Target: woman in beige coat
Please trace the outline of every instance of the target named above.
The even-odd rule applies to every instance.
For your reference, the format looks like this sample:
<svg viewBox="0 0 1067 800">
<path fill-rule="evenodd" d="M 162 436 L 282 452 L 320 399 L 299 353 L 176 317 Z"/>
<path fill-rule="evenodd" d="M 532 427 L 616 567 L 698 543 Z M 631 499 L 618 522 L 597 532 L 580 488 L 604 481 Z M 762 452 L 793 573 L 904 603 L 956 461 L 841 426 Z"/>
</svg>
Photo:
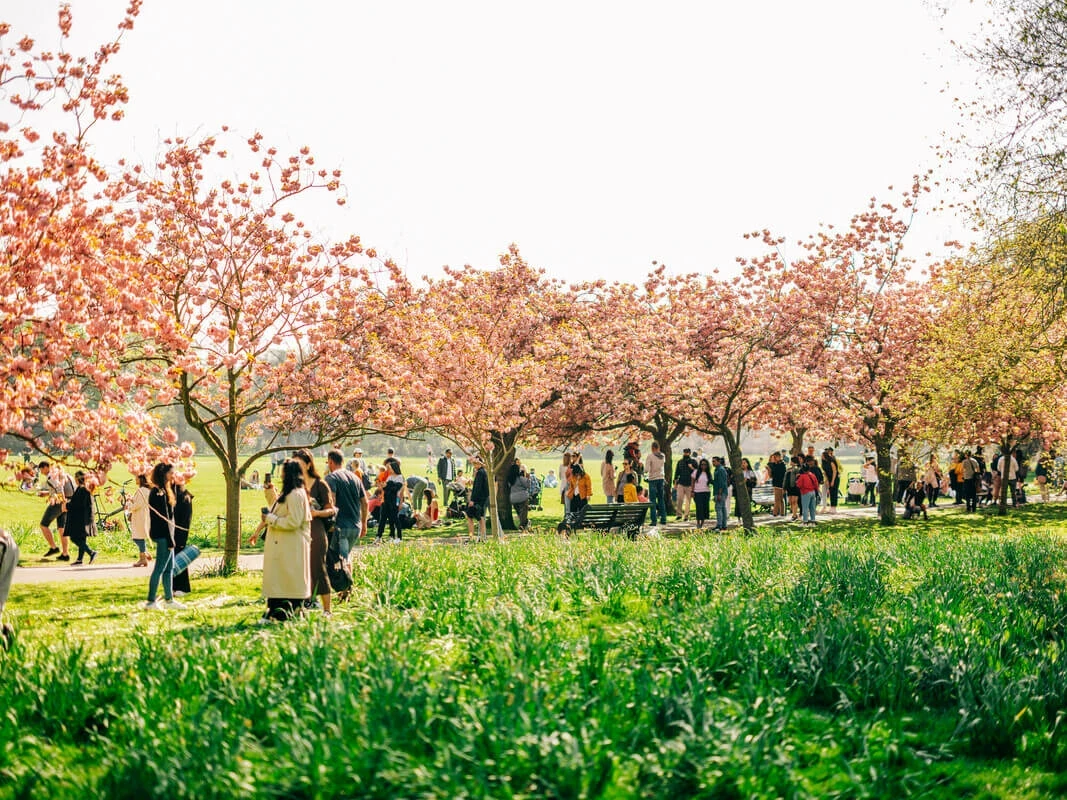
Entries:
<svg viewBox="0 0 1067 800">
<path fill-rule="evenodd" d="M 304 602 L 311 595 L 310 566 L 311 511 L 300 464 L 288 459 L 283 465 L 283 481 L 282 492 L 272 510 L 265 517 L 267 532 L 264 548 L 263 591 L 268 606 L 264 620 L 285 620 L 300 612 Z"/>
</svg>

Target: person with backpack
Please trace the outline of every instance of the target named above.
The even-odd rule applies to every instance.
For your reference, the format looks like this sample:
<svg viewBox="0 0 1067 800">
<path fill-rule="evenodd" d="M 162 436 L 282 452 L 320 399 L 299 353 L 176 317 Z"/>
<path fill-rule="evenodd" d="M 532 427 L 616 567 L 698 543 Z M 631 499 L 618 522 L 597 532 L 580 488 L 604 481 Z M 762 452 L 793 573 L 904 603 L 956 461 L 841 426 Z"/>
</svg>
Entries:
<svg viewBox="0 0 1067 800">
<path fill-rule="evenodd" d="M 800 513 L 800 493 L 796 483 L 801 467 L 801 458 L 797 455 L 792 456 L 784 477 L 784 487 L 789 503 L 791 515 L 791 521 L 798 521 Z"/>
</svg>

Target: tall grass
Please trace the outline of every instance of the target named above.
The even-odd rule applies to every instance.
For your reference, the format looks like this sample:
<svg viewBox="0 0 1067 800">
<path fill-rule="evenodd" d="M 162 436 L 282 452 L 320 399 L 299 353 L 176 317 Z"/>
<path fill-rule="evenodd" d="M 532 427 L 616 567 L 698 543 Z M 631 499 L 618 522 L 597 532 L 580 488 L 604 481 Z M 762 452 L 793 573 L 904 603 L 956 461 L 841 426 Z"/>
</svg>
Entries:
<svg viewBox="0 0 1067 800">
<path fill-rule="evenodd" d="M 903 532 L 865 536 L 718 538 L 629 542 L 591 537 L 573 541 L 534 537 L 478 548 L 385 548 L 357 562 L 352 600 L 333 617 L 264 628 L 253 625 L 255 580 L 237 582 L 240 597 L 216 615 L 209 605 L 161 618 L 138 614 L 98 639 L 58 640 L 19 617 L 20 636 L 11 652 L 0 656 L 0 796 L 106 797 L 840 797 L 957 796 L 972 783 L 977 764 L 1008 797 L 1023 785 L 1052 793 L 1066 764 L 1067 667 L 1064 661 L 1064 543 L 1055 535 L 1020 534 L 960 539 Z M 48 768 L 38 769 L 42 747 L 49 753 Z"/>
</svg>

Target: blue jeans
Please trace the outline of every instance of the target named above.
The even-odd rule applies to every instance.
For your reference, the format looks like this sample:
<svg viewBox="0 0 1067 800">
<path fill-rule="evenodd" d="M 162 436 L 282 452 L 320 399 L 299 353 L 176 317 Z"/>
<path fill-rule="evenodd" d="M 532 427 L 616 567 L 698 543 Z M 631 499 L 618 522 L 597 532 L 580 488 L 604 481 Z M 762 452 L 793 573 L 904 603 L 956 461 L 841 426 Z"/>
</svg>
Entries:
<svg viewBox="0 0 1067 800">
<path fill-rule="evenodd" d="M 338 550 L 344 558 L 348 559 L 352 544 L 359 539 L 360 528 L 336 528 L 333 535 L 335 544 Z"/>
<path fill-rule="evenodd" d="M 721 494 L 716 494 L 715 504 L 716 522 L 716 530 L 726 530 L 728 518 L 727 501 L 727 495 L 725 492 Z"/>
<path fill-rule="evenodd" d="M 156 546 L 156 557 L 150 579 L 148 598 L 148 602 L 154 602 L 157 597 L 157 588 L 161 580 L 165 600 L 169 601 L 173 599 L 173 586 L 174 554 L 167 539 L 153 540 Z"/>
<path fill-rule="evenodd" d="M 801 495 L 800 502 L 803 521 L 815 523 L 815 513 L 818 496 L 818 492 L 812 492 Z"/>
<path fill-rule="evenodd" d="M 651 506 L 651 525 L 655 525 L 657 521 L 657 513 L 662 524 L 667 524 L 665 498 L 665 479 L 648 480 L 648 490 L 649 502 Z"/>
</svg>

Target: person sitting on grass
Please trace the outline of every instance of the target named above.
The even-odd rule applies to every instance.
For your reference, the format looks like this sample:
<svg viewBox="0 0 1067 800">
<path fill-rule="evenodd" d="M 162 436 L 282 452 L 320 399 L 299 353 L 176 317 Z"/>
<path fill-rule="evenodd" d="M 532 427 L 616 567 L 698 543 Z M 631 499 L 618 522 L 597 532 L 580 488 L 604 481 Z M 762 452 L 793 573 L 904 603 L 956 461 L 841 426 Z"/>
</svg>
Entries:
<svg viewBox="0 0 1067 800">
<path fill-rule="evenodd" d="M 905 490 L 903 498 L 905 508 L 903 514 L 903 519 L 910 519 L 921 513 L 924 520 L 928 520 L 926 505 L 925 506 L 926 494 L 922 479 L 914 480 Z"/>
<path fill-rule="evenodd" d="M 421 530 L 433 528 L 438 525 L 440 511 L 438 502 L 434 494 L 429 488 L 423 491 L 424 504 L 425 508 L 416 514 L 416 528 Z"/>
</svg>

